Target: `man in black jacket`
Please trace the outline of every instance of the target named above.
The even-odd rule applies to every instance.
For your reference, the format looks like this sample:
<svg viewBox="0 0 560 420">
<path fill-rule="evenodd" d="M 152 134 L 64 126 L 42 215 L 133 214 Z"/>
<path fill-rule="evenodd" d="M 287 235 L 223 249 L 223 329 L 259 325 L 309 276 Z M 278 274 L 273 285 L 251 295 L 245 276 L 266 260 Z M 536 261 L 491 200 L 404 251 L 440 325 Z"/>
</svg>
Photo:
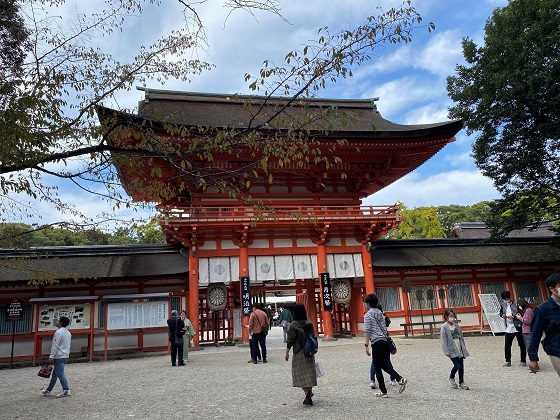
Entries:
<svg viewBox="0 0 560 420">
<path fill-rule="evenodd" d="M 183 320 L 180 319 L 176 310 L 172 310 L 171 314 L 171 318 L 167 320 L 169 331 L 169 339 L 171 346 L 171 360 L 172 366 L 177 366 L 177 357 L 179 362 L 178 365 L 183 367 L 185 364 L 183 360 L 184 343 L 183 338 L 184 332 L 183 328 L 185 327 Z"/>
</svg>

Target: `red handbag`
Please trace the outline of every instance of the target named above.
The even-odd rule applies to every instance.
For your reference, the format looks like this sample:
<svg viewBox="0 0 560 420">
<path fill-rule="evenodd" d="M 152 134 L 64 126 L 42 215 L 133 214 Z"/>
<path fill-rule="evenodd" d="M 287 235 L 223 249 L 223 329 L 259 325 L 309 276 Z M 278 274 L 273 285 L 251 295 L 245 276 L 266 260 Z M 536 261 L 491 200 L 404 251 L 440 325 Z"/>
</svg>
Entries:
<svg viewBox="0 0 560 420">
<path fill-rule="evenodd" d="M 53 366 L 49 364 L 43 364 L 41 367 L 39 373 L 38 371 L 38 376 L 46 378 L 50 378 L 53 368 Z"/>
</svg>

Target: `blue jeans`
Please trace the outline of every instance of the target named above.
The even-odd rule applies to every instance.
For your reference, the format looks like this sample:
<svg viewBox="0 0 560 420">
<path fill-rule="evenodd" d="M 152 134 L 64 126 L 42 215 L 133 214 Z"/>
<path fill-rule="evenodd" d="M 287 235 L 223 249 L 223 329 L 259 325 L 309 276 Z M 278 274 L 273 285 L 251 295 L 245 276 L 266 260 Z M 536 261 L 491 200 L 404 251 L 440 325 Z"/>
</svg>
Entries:
<svg viewBox="0 0 560 420">
<path fill-rule="evenodd" d="M 63 358 L 61 359 L 53 359 L 53 367 L 54 367 L 50 382 L 46 390 L 51 392 L 56 383 L 57 379 L 59 379 L 63 390 L 70 390 L 65 374 L 64 369 L 64 365 L 68 362 L 68 358 Z"/>
<path fill-rule="evenodd" d="M 450 379 L 455 379 L 455 375 L 458 371 L 459 375 L 459 382 L 460 384 L 464 383 L 464 358 L 460 357 L 452 357 L 451 360 L 453 364 L 453 367 L 450 373 Z"/>
</svg>

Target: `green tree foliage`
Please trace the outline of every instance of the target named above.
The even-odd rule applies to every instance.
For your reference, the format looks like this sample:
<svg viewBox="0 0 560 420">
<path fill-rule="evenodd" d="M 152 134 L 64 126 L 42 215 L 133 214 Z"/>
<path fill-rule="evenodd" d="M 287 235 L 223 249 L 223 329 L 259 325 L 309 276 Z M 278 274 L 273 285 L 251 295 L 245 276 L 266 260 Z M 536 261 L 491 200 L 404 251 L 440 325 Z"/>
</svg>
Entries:
<svg viewBox="0 0 560 420">
<path fill-rule="evenodd" d="M 186 189 L 212 185 L 237 197 L 252 200 L 242 192 L 250 180 L 244 178 L 256 168 L 266 169 L 270 158 L 284 162 L 306 162 L 308 158 L 323 161 L 304 131 L 292 129 L 284 138 L 262 138 L 256 132 L 277 115 L 266 115 L 255 118 L 249 130 L 234 132 L 216 126 L 203 141 L 195 141 L 187 152 L 161 140 L 146 124 L 139 123 L 135 134 L 143 139 L 135 149 L 106 139 L 123 127 L 113 124 L 100 127 L 96 114 L 99 106 L 118 104 L 116 94 L 153 80 L 164 82 L 170 78 L 188 81 L 191 75 L 209 70 L 212 65 L 196 58 L 197 49 L 205 46 L 204 25 L 196 11 L 198 1 L 177 0 L 183 11 L 168 18 L 169 30 L 158 38 L 155 30 L 153 42 L 132 52 L 129 61 L 119 61 L 105 50 L 113 36 L 126 28 L 126 21 L 142 18 L 144 11 L 160 4 L 159 0 L 126 0 L 108 1 L 93 10 L 80 1 L 70 8 L 64 1 L 39 0 L 32 2 L 18 2 L 22 8 L 11 11 L 26 18 L 24 31 L 29 33 L 27 45 L 25 36 L 15 43 L 25 54 L 26 60 L 3 70 L 17 88 L 3 97 L 0 112 L 0 220 L 14 220 L 16 216 L 38 216 L 35 212 L 13 200 L 13 194 L 22 194 L 48 203 L 58 210 L 79 218 L 76 208 L 57 194 L 57 184 L 45 176 L 69 180 L 84 190 L 110 201 L 115 207 L 134 206 L 129 197 L 123 196 L 113 164 L 116 158 L 123 164 L 137 165 L 139 160 L 134 157 L 152 154 L 182 171 Z M 401 6 L 349 23 L 349 29 L 322 28 L 314 40 L 298 49 L 287 53 L 283 65 L 277 66 L 267 60 L 257 76 L 246 74 L 245 79 L 248 87 L 265 95 L 282 95 L 295 101 L 302 96 L 318 96 L 321 90 L 338 79 L 352 76 L 352 71 L 361 63 L 375 56 L 384 45 L 411 42 L 413 30 L 418 27 L 433 29 L 433 24 L 423 24 L 420 16 L 407 0 Z M 227 177 L 216 177 L 203 165 L 193 166 L 193 156 L 211 163 L 215 153 L 234 155 L 242 145 L 256 152 L 255 162 L 248 163 L 249 171 L 240 169 Z M 256 1 L 226 1 L 226 7 L 248 11 L 256 9 L 279 14 L 279 4 L 276 0 Z M 159 194 L 168 200 L 186 192 L 167 189 L 157 181 L 159 168 L 151 166 L 153 194 L 147 193 L 148 198 Z M 188 135 L 188 129 L 169 122 L 165 127 L 169 134 Z M 329 130 L 328 118 L 333 113 L 325 110 L 325 131 Z M 77 16 L 63 15 L 74 9 Z"/>
<path fill-rule="evenodd" d="M 556 0 L 511 0 L 507 6 L 495 10 L 485 26 L 484 45 L 479 47 L 470 39 L 463 39 L 463 53 L 467 64 L 456 66 L 457 76 L 448 77 L 447 90 L 455 104 L 449 111 L 450 118 L 464 118 L 468 134 L 476 133 L 473 153 L 476 163 L 485 175 L 492 179 L 503 197 L 490 205 L 491 213 L 488 223 L 497 235 L 504 235 L 512 230 L 545 220 L 560 221 L 560 77 L 560 2 Z"/>
<path fill-rule="evenodd" d="M 479 222 L 486 221 L 489 216 L 492 203 L 483 201 L 470 206 L 453 205 L 441 206 L 420 207 L 409 209 L 402 203 L 399 212 L 404 219 L 397 228 L 390 231 L 388 235 L 388 239 L 420 239 L 443 238 L 452 238 L 453 228 L 456 223 L 467 222 Z"/>
<path fill-rule="evenodd" d="M 39 229 L 23 223 L 0 223 L 0 248 L 10 248 L 15 249 L 35 247 L 58 246 L 116 245 L 143 244 L 163 244 L 163 232 L 159 225 L 160 217 L 155 217 L 149 223 L 128 227 L 121 227 L 112 233 L 103 232 L 97 229 L 90 229 L 78 231 L 56 227 L 46 226 Z"/>
<path fill-rule="evenodd" d="M 388 235 L 389 239 L 396 239 L 441 238 L 445 237 L 445 231 L 437 216 L 438 208 L 433 206 L 427 207 L 421 207 L 410 209 L 401 204 L 400 209 L 400 214 L 404 219 L 397 228 L 390 231 Z"/>
<path fill-rule="evenodd" d="M 489 217 L 491 209 L 491 202 L 483 201 L 470 206 L 453 205 L 441 206 L 437 207 L 437 217 L 445 231 L 445 237 L 452 237 L 453 228 L 456 223 L 465 222 L 486 222 Z"/>
<path fill-rule="evenodd" d="M 151 219 L 149 223 L 136 226 L 136 238 L 138 243 L 143 244 L 161 244 L 164 242 L 163 237 L 163 233 L 162 229 L 159 225 L 160 217 L 155 217 Z"/>
</svg>

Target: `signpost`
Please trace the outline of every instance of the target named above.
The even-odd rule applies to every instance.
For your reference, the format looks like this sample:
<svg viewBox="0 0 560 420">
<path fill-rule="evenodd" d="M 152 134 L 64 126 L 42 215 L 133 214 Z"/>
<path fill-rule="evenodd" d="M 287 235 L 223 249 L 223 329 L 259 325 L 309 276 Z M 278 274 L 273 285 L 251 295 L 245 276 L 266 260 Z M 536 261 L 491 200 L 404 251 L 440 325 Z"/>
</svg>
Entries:
<svg viewBox="0 0 560 420">
<path fill-rule="evenodd" d="M 242 276 L 241 279 L 241 290 L 242 316 L 249 316 L 251 312 L 251 305 L 250 284 L 250 280 L 248 276 Z"/>
<path fill-rule="evenodd" d="M 329 273 L 320 273 L 321 282 L 321 286 L 323 299 L 323 309 L 327 311 L 332 311 L 332 299 L 331 290 L 330 277 Z"/>
<path fill-rule="evenodd" d="M 15 297 L 8 303 L 7 310 L 7 320 L 12 321 L 12 341 L 11 346 L 10 369 L 14 368 L 13 367 L 13 358 L 14 350 L 15 336 L 16 322 L 23 319 L 24 303 L 23 299 Z"/>
</svg>

